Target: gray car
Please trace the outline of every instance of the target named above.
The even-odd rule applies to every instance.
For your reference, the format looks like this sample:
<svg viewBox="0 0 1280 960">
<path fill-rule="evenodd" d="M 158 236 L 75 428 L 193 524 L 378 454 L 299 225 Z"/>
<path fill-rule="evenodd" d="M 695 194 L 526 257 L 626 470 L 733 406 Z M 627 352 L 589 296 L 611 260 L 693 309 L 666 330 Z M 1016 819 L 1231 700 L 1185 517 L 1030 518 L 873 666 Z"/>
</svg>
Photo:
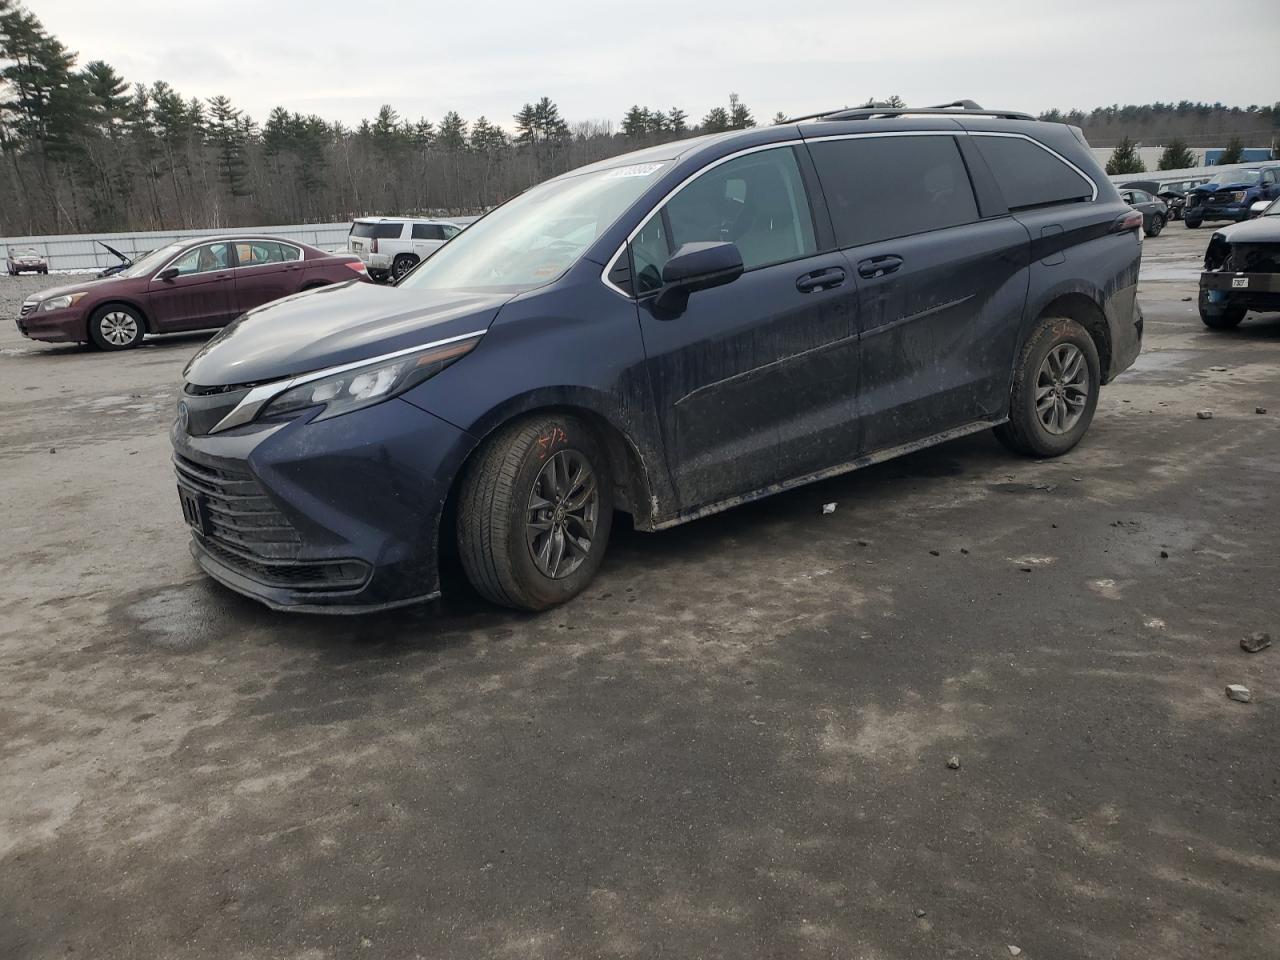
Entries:
<svg viewBox="0 0 1280 960">
<path fill-rule="evenodd" d="M 1120 189 L 1121 199 L 1126 203 L 1143 214 L 1143 230 L 1146 236 L 1155 237 L 1161 232 L 1169 218 L 1169 207 L 1164 201 L 1141 189 L 1126 187 Z"/>
</svg>

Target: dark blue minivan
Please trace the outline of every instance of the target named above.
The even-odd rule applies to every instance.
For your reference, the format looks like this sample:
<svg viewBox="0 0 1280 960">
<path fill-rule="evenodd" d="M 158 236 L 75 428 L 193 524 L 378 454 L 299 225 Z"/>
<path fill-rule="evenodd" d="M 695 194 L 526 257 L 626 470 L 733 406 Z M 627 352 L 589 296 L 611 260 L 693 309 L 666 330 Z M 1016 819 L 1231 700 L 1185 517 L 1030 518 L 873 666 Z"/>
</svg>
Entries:
<svg viewBox="0 0 1280 960">
<path fill-rule="evenodd" d="M 1087 431 L 1102 386 L 1132 363 L 1141 348 L 1142 316 L 1135 300 L 1143 226 L 1096 164 L 1078 129 L 964 103 L 923 110 L 848 109 L 763 128 L 674 142 L 585 167 L 532 188 L 483 217 L 390 288 L 358 283 L 325 287 L 250 311 L 192 359 L 172 436 L 181 503 L 196 561 L 217 581 L 279 609 L 341 613 L 386 608 L 438 597 L 438 555 L 455 545 L 467 577 L 484 597 L 515 608 L 539 610 L 572 598 L 598 571 L 618 511 L 642 531 L 660 530 L 756 498 L 990 427 L 1014 451 L 1040 457 L 1066 453 Z"/>
</svg>

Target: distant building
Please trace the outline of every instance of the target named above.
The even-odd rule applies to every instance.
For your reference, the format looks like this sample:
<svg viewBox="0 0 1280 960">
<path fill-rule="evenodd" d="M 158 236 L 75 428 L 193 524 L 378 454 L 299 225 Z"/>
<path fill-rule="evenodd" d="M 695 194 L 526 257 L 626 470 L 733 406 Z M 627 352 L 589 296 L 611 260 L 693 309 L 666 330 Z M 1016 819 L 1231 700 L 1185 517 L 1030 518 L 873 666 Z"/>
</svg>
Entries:
<svg viewBox="0 0 1280 960">
<path fill-rule="evenodd" d="M 1138 155 L 1149 172 L 1157 170 L 1160 158 L 1166 148 L 1162 145 L 1154 146 L 1140 145 L 1137 150 Z M 1196 159 L 1196 166 L 1216 164 L 1218 158 L 1224 151 L 1225 147 L 1192 147 L 1191 151 Z M 1244 149 L 1244 161 L 1249 162 L 1258 162 L 1272 159 L 1272 150 L 1267 147 L 1250 147 Z M 1091 150 L 1095 158 L 1104 167 L 1112 154 L 1114 146 L 1103 147 L 1093 146 Z"/>
</svg>

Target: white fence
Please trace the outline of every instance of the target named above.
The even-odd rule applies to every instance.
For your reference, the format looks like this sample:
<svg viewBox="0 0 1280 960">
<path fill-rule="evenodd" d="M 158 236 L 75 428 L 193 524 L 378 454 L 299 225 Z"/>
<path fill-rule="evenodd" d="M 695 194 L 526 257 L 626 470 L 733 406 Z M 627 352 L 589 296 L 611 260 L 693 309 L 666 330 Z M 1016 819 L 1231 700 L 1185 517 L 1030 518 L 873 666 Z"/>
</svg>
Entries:
<svg viewBox="0 0 1280 960">
<path fill-rule="evenodd" d="M 153 250 L 175 241 L 202 236 L 237 235 L 260 235 L 288 237 L 328 251 L 345 250 L 351 222 L 340 223 L 270 226 L 264 227 L 67 235 L 33 236 L 0 238 L 0 252 L 34 250 L 48 258 L 49 270 L 98 270 L 120 261 L 96 242 L 100 240 L 131 257 Z"/>
</svg>

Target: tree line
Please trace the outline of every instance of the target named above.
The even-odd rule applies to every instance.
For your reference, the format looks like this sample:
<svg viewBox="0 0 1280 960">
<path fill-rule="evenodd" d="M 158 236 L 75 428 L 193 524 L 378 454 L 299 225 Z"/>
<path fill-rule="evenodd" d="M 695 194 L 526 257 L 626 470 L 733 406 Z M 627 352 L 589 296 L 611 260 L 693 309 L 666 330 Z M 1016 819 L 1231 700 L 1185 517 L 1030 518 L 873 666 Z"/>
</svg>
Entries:
<svg viewBox="0 0 1280 960">
<path fill-rule="evenodd" d="M 609 121 L 568 122 L 548 96 L 524 105 L 511 118 L 512 133 L 482 115 L 469 121 L 453 110 L 437 120 L 402 118 L 390 104 L 353 127 L 276 107 L 260 124 L 222 95 L 203 100 L 186 97 L 163 81 L 129 84 L 110 64 L 97 59 L 78 68 L 76 55 L 45 30 L 36 16 L 13 0 L 0 0 L 0 191 L 0 235 L 221 227 L 298 222 L 336 222 L 367 214 L 477 213 L 552 175 L 639 147 L 694 134 L 755 126 L 751 111 L 735 94 L 695 122 L 680 108 L 631 107 L 617 131 Z"/>
</svg>

